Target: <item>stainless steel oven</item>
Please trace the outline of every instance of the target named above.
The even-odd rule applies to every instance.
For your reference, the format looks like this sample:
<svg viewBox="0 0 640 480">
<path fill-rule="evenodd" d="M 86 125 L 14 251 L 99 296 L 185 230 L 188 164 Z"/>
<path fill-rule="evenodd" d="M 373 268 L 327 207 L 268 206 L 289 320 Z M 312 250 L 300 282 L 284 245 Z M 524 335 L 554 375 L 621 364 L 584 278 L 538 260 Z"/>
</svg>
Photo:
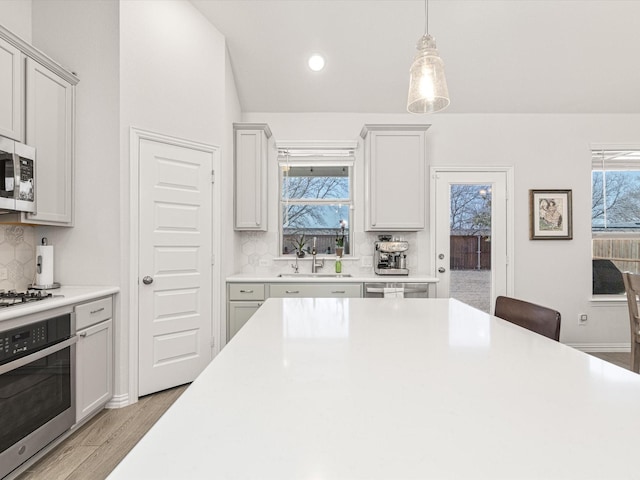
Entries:
<svg viewBox="0 0 640 480">
<path fill-rule="evenodd" d="M 75 345 L 76 344 L 74 313 L 70 311 L 5 330 L 0 332 L 0 417 L 2 424 L 0 431 L 0 479 L 17 468 L 48 444 L 66 431 L 75 423 Z"/>
</svg>

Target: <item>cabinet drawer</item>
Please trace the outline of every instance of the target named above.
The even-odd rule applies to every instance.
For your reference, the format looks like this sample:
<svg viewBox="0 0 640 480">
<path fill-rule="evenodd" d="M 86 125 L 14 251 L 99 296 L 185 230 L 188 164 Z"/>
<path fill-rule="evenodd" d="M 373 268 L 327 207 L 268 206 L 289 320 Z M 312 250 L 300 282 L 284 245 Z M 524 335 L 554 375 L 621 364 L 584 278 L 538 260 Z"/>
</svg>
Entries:
<svg viewBox="0 0 640 480">
<path fill-rule="evenodd" d="M 361 284 L 270 284 L 270 297 L 301 297 L 324 298 L 336 298 L 347 297 L 354 298 L 361 297 Z"/>
<path fill-rule="evenodd" d="M 265 296 L 265 284 L 237 283 L 229 283 L 229 300 L 264 300 Z"/>
<path fill-rule="evenodd" d="M 76 319 L 76 329 L 79 330 L 95 324 L 102 321 L 112 318 L 112 297 L 108 297 L 103 299 L 79 305 L 75 307 Z"/>
</svg>

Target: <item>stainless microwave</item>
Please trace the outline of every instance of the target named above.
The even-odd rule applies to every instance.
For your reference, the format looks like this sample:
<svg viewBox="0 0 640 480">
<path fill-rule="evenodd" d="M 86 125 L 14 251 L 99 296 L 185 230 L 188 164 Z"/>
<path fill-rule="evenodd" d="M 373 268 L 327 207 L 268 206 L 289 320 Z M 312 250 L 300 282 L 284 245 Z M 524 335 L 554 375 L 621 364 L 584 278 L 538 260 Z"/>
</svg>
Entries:
<svg viewBox="0 0 640 480">
<path fill-rule="evenodd" d="M 4 137 L 0 137 L 0 210 L 5 211 L 36 212 L 35 174 L 35 148 L 26 145 Z"/>
</svg>

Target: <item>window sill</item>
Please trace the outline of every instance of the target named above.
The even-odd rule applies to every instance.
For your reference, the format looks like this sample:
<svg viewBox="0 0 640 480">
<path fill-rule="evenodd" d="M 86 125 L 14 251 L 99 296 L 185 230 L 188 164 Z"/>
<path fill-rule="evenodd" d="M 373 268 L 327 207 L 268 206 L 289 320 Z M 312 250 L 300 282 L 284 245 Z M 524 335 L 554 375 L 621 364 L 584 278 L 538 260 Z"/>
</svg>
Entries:
<svg viewBox="0 0 640 480">
<path fill-rule="evenodd" d="M 591 304 L 595 307 L 605 307 L 616 306 L 618 307 L 622 306 L 626 307 L 627 303 L 626 295 L 622 294 L 617 295 L 602 295 L 592 296 L 590 300 Z"/>
</svg>

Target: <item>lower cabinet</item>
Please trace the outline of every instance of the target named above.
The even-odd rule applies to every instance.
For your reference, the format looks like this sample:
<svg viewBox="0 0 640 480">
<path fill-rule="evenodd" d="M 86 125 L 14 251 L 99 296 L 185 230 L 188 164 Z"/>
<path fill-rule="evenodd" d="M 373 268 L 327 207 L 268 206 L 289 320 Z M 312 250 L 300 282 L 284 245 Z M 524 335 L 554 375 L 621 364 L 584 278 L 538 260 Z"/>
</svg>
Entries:
<svg viewBox="0 0 640 480">
<path fill-rule="evenodd" d="M 227 337 L 227 341 L 231 339 L 258 309 L 262 304 L 264 302 L 253 302 L 233 301 L 229 303 L 228 320 Z"/>
<path fill-rule="evenodd" d="M 357 283 L 292 283 L 288 284 L 282 283 L 241 283 L 229 282 L 227 286 L 227 343 L 236 334 L 260 307 L 268 297 L 281 298 L 292 297 L 321 298 L 358 298 L 363 296 L 363 283 Z"/>
<path fill-rule="evenodd" d="M 76 423 L 80 422 L 92 414 L 103 408 L 113 395 L 113 336 L 112 297 L 75 306 L 78 341 L 76 345 Z"/>
</svg>

